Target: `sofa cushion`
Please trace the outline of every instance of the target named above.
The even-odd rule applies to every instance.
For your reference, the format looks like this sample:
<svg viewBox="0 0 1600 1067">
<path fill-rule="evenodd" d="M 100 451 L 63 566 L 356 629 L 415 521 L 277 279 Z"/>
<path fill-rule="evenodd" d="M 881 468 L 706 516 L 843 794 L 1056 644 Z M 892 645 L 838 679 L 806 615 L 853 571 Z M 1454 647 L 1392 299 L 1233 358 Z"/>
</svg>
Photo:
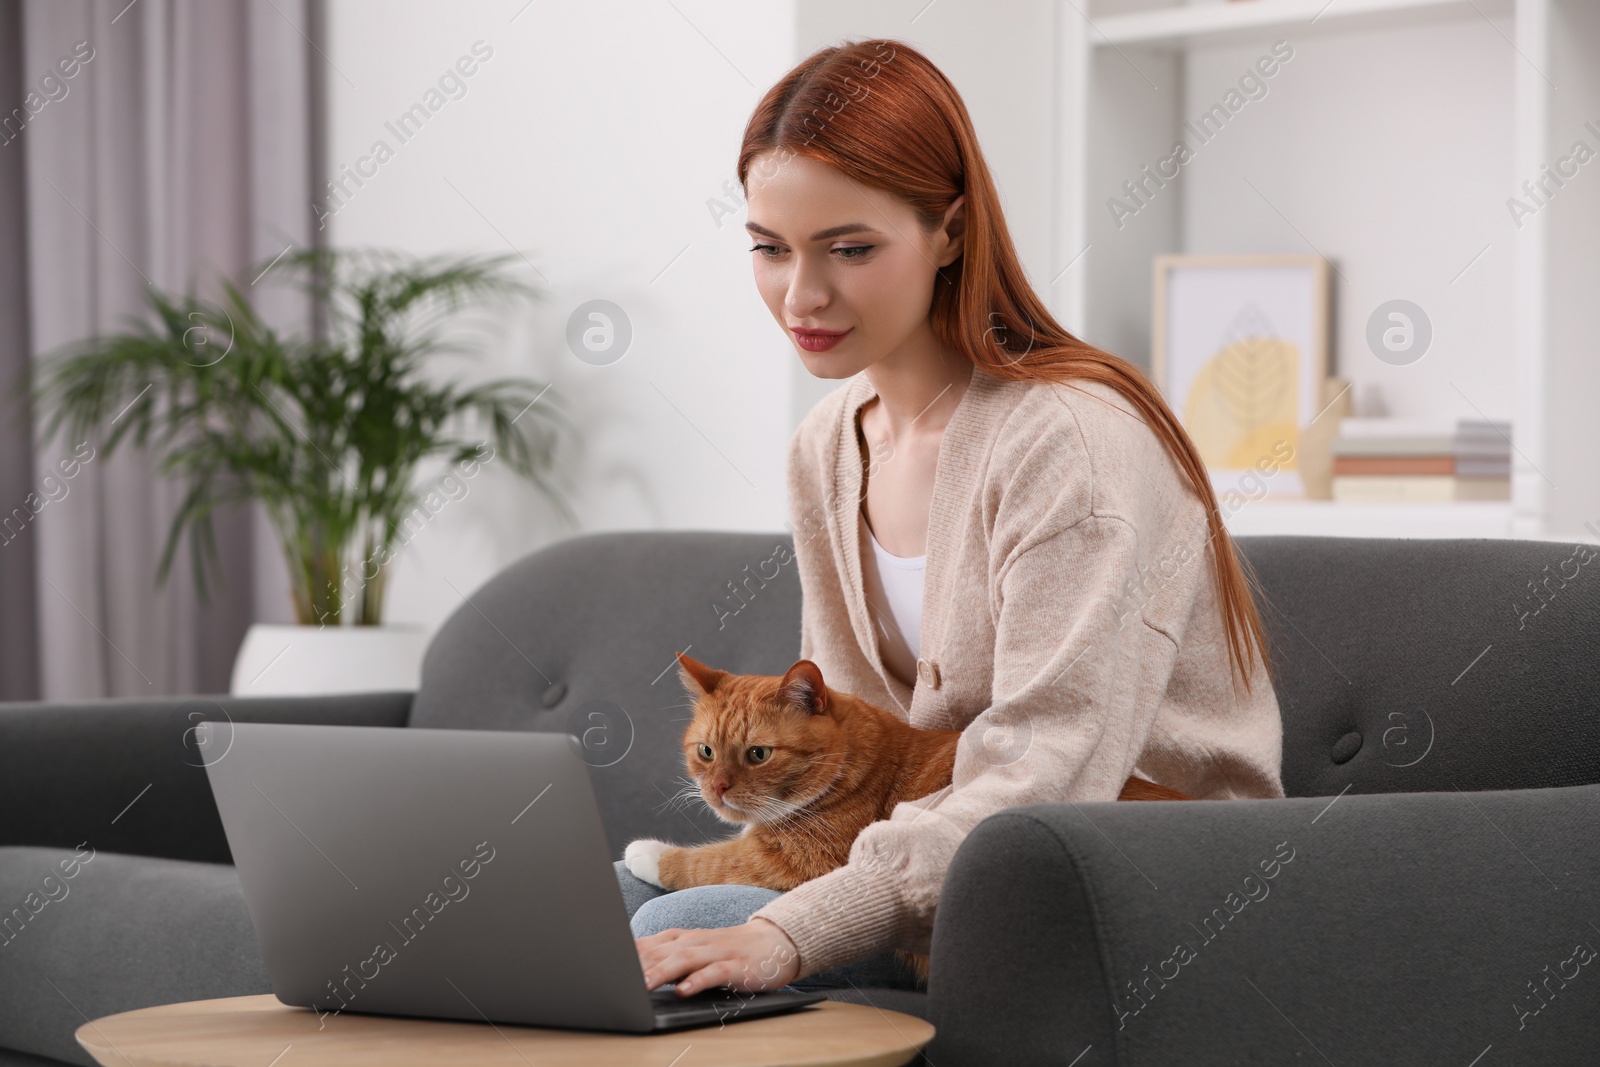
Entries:
<svg viewBox="0 0 1600 1067">
<path fill-rule="evenodd" d="M 0 1046 L 74 1063 L 96 1063 L 75 1041 L 74 1032 L 87 1020 L 136 1008 L 174 1002 L 271 992 L 250 916 L 233 866 L 94 851 L 92 841 L 78 850 L 29 847 L 0 847 L 0 1005 Z"/>
<path fill-rule="evenodd" d="M 1236 539 L 1263 586 L 1257 600 L 1267 632 L 1284 727 L 1282 781 L 1289 796 L 1330 796 L 1341 792 L 1376 793 L 1566 787 L 1600 782 L 1600 674 L 1595 668 L 1594 644 L 1600 625 L 1600 547 L 1566 541 L 1255 536 Z"/>
</svg>

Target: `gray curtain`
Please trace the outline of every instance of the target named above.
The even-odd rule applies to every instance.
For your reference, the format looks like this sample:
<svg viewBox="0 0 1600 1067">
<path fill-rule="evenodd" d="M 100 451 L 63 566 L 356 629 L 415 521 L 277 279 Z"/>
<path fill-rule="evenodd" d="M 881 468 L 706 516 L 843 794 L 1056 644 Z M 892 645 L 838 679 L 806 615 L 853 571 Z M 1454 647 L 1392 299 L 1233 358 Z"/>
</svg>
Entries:
<svg viewBox="0 0 1600 1067">
<path fill-rule="evenodd" d="M 26 0 L 0 17 L 0 121 L 0 139 L 0 209 L 0 374 L 10 365 L 99 332 L 121 329 L 146 308 L 145 287 L 215 294 L 208 281 L 218 271 L 246 284 L 249 265 L 317 239 L 309 204 L 316 166 L 320 9 L 310 0 L 253 0 L 229 3 L 164 0 Z M 124 447 L 107 459 L 95 441 L 48 440 L 9 419 L 0 438 L 0 505 L 9 513 L 32 492 L 38 510 L 0 550 L 0 698 L 49 700 L 225 692 L 239 640 L 252 620 L 288 617 L 274 593 L 286 584 L 276 548 L 258 511 L 243 508 L 216 518 L 222 580 L 206 606 L 198 600 L 184 545 L 164 586 L 154 584 L 157 561 L 182 489 L 158 475 L 154 455 Z M 268 319 L 284 329 L 308 329 L 312 309 L 288 293 L 255 293 Z"/>
</svg>

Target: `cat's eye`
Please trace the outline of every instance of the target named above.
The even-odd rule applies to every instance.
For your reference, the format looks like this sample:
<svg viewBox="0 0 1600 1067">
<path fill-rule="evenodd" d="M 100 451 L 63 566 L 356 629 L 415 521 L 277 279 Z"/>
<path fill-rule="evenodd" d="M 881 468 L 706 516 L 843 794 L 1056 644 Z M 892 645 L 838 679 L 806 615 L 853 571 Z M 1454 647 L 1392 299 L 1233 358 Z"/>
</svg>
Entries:
<svg viewBox="0 0 1600 1067">
<path fill-rule="evenodd" d="M 697 747 L 697 754 L 704 760 L 710 761 L 713 757 L 713 752 L 710 746 L 704 743 L 700 743 Z"/>
<path fill-rule="evenodd" d="M 747 755 L 751 763 L 759 763 L 765 761 L 771 753 L 771 746 L 753 746 L 748 750 Z"/>
</svg>

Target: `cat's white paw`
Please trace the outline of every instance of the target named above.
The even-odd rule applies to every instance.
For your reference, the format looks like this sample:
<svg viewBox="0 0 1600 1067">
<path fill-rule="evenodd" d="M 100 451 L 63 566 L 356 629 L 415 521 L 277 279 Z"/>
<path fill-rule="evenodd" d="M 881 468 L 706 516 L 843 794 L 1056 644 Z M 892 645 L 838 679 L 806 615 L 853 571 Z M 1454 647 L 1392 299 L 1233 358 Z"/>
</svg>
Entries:
<svg viewBox="0 0 1600 1067">
<path fill-rule="evenodd" d="M 626 845 L 623 859 L 626 867 L 635 877 L 664 889 L 665 887 L 660 880 L 660 859 L 665 850 L 673 846 L 661 841 L 652 839 L 638 839 Z"/>
</svg>

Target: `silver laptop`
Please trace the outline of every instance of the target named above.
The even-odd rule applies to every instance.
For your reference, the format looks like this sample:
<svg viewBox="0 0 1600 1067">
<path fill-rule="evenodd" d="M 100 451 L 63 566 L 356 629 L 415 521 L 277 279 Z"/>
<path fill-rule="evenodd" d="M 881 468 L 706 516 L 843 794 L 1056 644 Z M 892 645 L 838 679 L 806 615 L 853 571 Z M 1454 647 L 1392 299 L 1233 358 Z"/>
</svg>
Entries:
<svg viewBox="0 0 1600 1067">
<path fill-rule="evenodd" d="M 799 1008 L 825 999 L 822 993 L 712 989 L 686 997 L 667 987 L 647 990 L 589 775 L 577 738 L 564 733 L 209 722 L 196 727 L 198 743 L 269 976 L 277 999 L 327 1015 L 345 1011 L 636 1033 L 721 1024 Z"/>
</svg>

